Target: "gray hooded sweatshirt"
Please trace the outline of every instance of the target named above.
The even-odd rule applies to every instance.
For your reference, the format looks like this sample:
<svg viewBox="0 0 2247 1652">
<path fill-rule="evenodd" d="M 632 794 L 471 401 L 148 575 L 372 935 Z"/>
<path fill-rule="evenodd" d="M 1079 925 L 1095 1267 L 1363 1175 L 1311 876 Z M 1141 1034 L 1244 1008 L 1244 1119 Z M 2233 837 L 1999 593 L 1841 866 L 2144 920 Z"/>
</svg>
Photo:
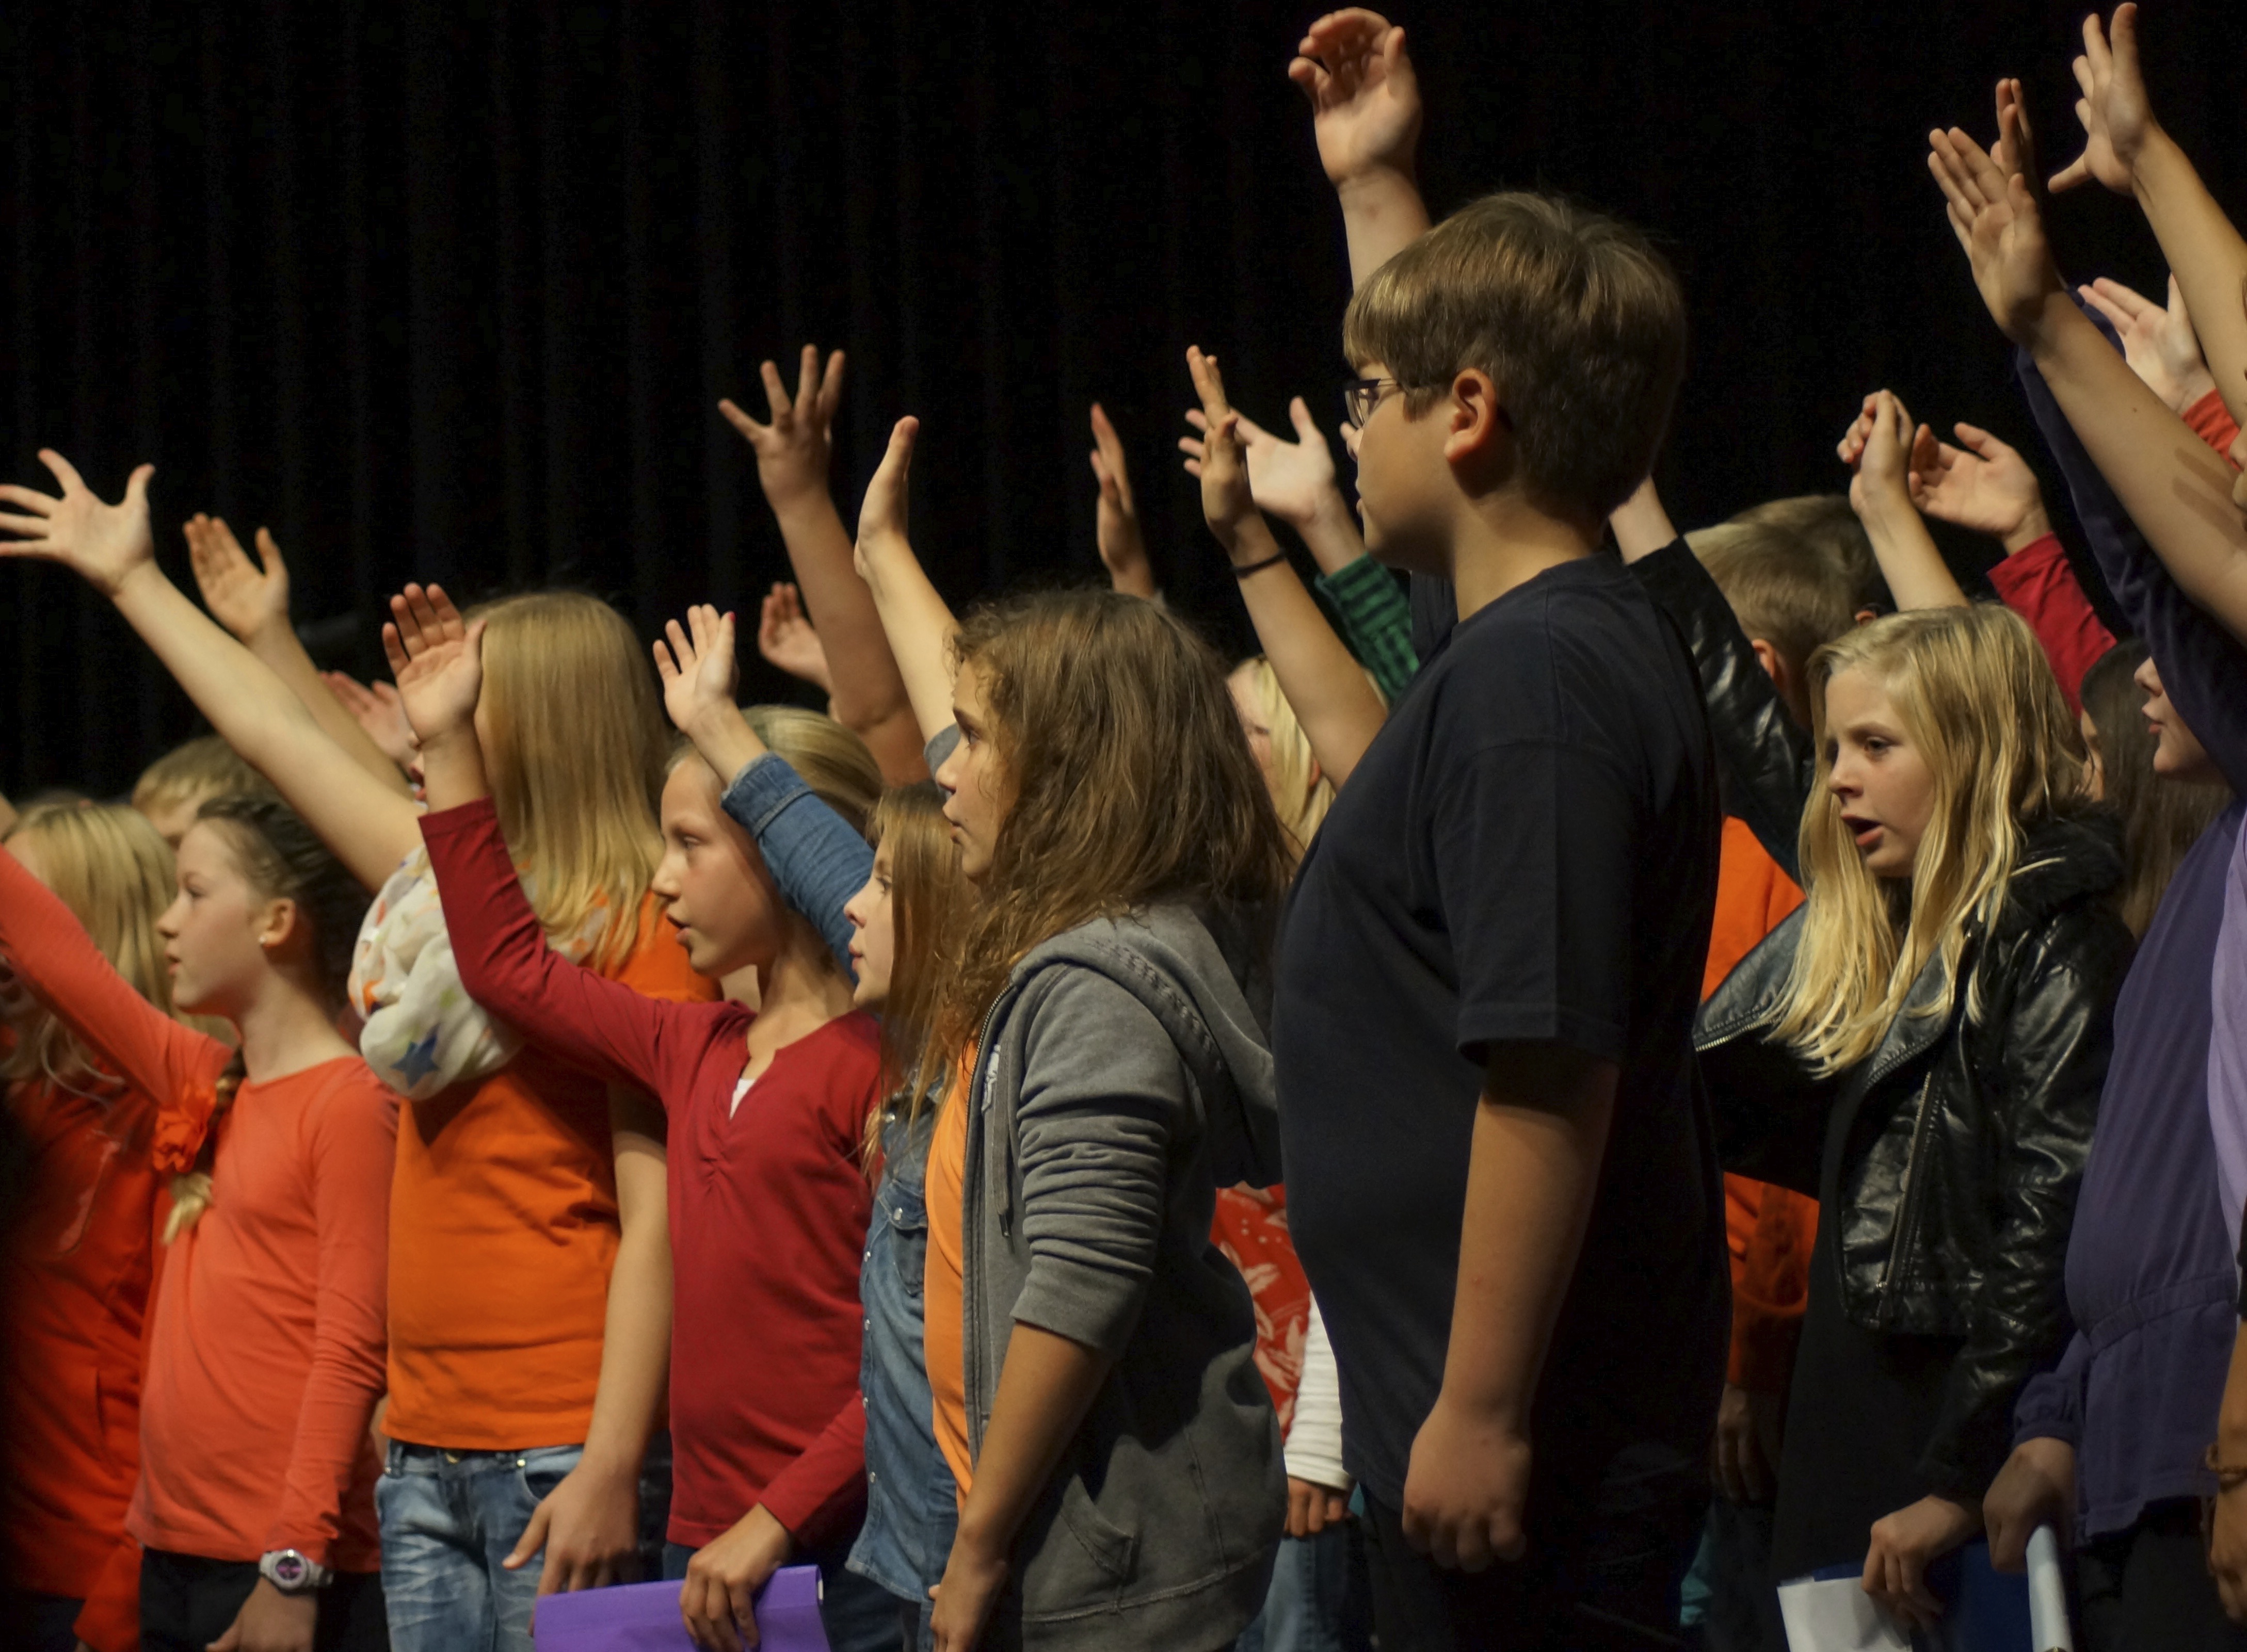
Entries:
<svg viewBox="0 0 2247 1652">
<path fill-rule="evenodd" d="M 1016 1540 L 1014 1572 L 992 1628 L 991 1645 L 1061 1649 L 1160 1648 L 1185 1652 L 1227 1645 L 1261 1608 L 1286 1510 L 1285 1471 L 1276 1419 L 1253 1356 L 1254 1311 L 1243 1278 L 1212 1239 L 1215 1190 L 1241 1181 L 1269 1184 L 1280 1171 L 1273 1060 L 1244 979 L 1204 921 L 1184 904 L 1164 904 L 1086 924 L 1045 942 L 1024 958 L 985 1020 L 972 1087 L 964 1184 L 965 1386 L 971 1446 L 979 1455 L 1013 1325 L 1024 1322 L 1102 1350 L 1117 1362 Z"/>
</svg>

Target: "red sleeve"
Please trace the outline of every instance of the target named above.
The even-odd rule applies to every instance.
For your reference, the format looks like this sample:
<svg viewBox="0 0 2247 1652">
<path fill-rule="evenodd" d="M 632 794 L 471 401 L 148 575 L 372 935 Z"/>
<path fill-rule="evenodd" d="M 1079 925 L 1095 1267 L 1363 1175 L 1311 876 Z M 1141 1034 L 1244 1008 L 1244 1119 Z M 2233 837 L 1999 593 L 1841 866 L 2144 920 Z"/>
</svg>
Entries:
<svg viewBox="0 0 2247 1652">
<path fill-rule="evenodd" d="M 864 1493 L 864 1415 L 862 1394 L 855 1393 L 816 1439 L 766 1486 L 760 1503 L 795 1537 L 799 1546 L 816 1546 L 827 1539 L 845 1534 Z"/>
<path fill-rule="evenodd" d="M 556 1055 L 601 1078 L 665 1097 L 685 1090 L 693 1055 L 666 1034 L 696 1007 L 652 998 L 555 953 L 522 888 L 488 798 L 424 816 L 421 823 L 462 985 L 478 1004 Z M 674 1053 L 690 1066 L 666 1083 Z"/>
<path fill-rule="evenodd" d="M 141 1561 L 140 1546 L 130 1536 L 120 1534 L 119 1542 L 80 1610 L 72 1628 L 77 1639 L 95 1652 L 140 1652 L 139 1579 Z"/>
<path fill-rule="evenodd" d="M 320 1098 L 311 1126 L 311 1185 L 318 1237 L 316 1319 L 311 1366 L 303 1394 L 280 1506 L 264 1544 L 268 1551 L 293 1548 L 325 1565 L 341 1528 L 342 1507 L 367 1444 L 370 1418 L 386 1382 L 386 1231 L 397 1123 L 397 1097 L 362 1068 Z"/>
<path fill-rule="evenodd" d="M 2100 619 L 2073 573 L 2057 535 L 2047 534 L 1992 568 L 1989 578 L 2005 603 L 2025 619 L 2044 646 L 2072 712 L 2080 712 L 2080 686 L 2084 675 L 2094 662 L 2114 646 L 2115 639 Z"/>
<path fill-rule="evenodd" d="M 2188 426 L 2216 453 L 2229 460 L 2231 445 L 2237 437 L 2239 427 L 2232 419 L 2219 391 L 2211 389 L 2182 415 Z"/>
<path fill-rule="evenodd" d="M 207 1116 L 211 1086 L 231 1056 L 227 1046 L 185 1027 L 143 998 L 109 964 L 67 906 L 0 845 L 0 952 L 10 959 L 21 980 L 71 1031 L 135 1087 L 156 1100 L 161 1111 L 174 1110 L 183 1099 L 199 1097 Z M 194 1121 L 199 1142 L 202 1120 Z"/>
</svg>

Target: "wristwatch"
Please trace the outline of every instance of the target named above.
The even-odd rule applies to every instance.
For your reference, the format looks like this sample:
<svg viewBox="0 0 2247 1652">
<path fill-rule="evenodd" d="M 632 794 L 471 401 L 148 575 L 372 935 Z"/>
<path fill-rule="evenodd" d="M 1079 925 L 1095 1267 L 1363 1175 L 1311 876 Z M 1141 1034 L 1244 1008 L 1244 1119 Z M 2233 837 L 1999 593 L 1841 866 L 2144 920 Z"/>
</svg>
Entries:
<svg viewBox="0 0 2247 1652">
<path fill-rule="evenodd" d="M 297 1596 L 322 1588 L 331 1583 L 333 1574 L 331 1569 L 312 1561 L 295 1548 L 265 1553 L 258 1563 L 259 1574 L 283 1595 Z"/>
</svg>

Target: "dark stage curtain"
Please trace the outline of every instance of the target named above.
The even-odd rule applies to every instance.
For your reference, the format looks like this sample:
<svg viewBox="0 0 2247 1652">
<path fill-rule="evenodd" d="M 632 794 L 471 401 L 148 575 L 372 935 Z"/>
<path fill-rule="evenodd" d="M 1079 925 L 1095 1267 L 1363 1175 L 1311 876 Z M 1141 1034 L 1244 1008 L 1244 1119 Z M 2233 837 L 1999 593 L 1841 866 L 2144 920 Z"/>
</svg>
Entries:
<svg viewBox="0 0 2247 1652">
<path fill-rule="evenodd" d="M 407 577 L 444 579 L 463 595 L 563 581 L 613 597 L 646 634 L 695 598 L 744 608 L 786 567 L 746 448 L 713 411 L 721 394 L 755 399 L 756 362 L 814 339 L 852 352 L 836 476 L 847 521 L 896 415 L 925 420 L 914 481 L 916 542 L 954 601 L 1011 581 L 1096 577 L 1085 408 L 1101 398 L 1124 431 L 1159 571 L 1174 601 L 1233 650 L 1249 638 L 1176 454 L 1190 341 L 1219 353 L 1240 406 L 1271 424 L 1297 392 L 1333 430 L 1346 276 L 1338 220 L 1285 65 L 1311 5 L 1026 6 L 896 0 L 644 4 L 109 4 L 15 0 L 0 10 L 5 80 L 4 474 L 44 484 L 36 448 L 58 447 L 112 496 L 134 461 L 154 460 L 160 555 L 186 580 L 178 523 L 197 509 L 273 528 L 293 564 L 298 618 L 324 659 L 372 671 L 380 600 Z M 2075 5 L 1956 3 L 1726 9 L 1583 1 L 1564 5 L 1435 6 L 1407 17 L 1431 110 L 1424 177 L 1437 210 L 1499 185 L 1555 188 L 1641 220 L 1667 238 L 1694 305 L 1694 363 L 1661 473 L 1680 522 L 1704 522 L 1768 495 L 1841 485 L 1831 447 L 1863 391 L 1889 383 L 1924 417 L 2031 435 L 1923 164 L 1928 126 L 1956 119 L 1986 135 L 1994 76 L 2025 76 L 2050 157 L 2072 154 Z M 1 784 L 13 795 L 64 782 L 112 793 L 192 723 L 188 708 L 104 604 L 55 569 L 0 568 Z M 2218 184 L 2240 175 L 2243 44 L 2235 8 L 2166 3 L 2148 13 L 2157 107 Z M 2058 215 L 2068 267 L 2160 290 L 2159 256 L 2127 202 L 2085 195 Z M 750 654 L 748 693 L 792 693 Z"/>
</svg>

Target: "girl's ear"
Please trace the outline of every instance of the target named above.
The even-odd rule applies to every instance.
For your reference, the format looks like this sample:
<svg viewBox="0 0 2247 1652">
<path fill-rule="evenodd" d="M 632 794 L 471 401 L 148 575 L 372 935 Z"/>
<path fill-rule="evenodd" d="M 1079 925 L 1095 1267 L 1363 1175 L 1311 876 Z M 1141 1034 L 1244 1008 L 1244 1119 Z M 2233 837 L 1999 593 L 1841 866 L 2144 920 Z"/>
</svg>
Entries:
<svg viewBox="0 0 2247 1652">
<path fill-rule="evenodd" d="M 270 958 L 283 954 L 304 929 L 304 917 L 298 904 L 290 898 L 277 898 L 267 902 L 259 915 L 258 942 Z"/>
</svg>

